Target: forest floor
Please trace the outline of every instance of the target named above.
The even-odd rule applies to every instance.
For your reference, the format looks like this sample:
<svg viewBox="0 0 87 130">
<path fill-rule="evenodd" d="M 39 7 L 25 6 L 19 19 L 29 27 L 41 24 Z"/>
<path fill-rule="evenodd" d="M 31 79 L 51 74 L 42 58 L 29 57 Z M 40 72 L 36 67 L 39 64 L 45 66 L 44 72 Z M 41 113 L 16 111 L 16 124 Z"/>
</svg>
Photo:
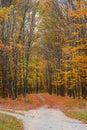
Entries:
<svg viewBox="0 0 87 130">
<path fill-rule="evenodd" d="M 41 93 L 39 94 L 30 94 L 25 97 L 27 98 L 22 97 L 24 96 L 20 96 L 15 100 L 10 99 L 12 98 L 6 98 L 4 99 L 0 98 L 0 108 L 10 109 L 17 110 L 28 110 L 38 108 L 42 106 L 46 105 L 50 108 L 52 108 L 57 109 L 57 108 L 62 110 L 63 111 L 76 110 L 80 110 L 87 109 L 87 100 L 79 99 L 78 98 L 74 99 L 67 96 L 65 97 L 58 96 L 54 95 L 50 95 L 47 93 Z"/>
<path fill-rule="evenodd" d="M 49 108 L 46 106 L 42 106 L 44 107 L 40 107 L 40 108 L 27 111 L 15 111 L 15 113 L 13 113 L 9 111 L 10 112 L 6 111 L 8 112 L 2 110 L 1 112 L 0 110 L 0 114 L 1 113 L 13 116 L 17 118 L 22 120 L 24 128 L 24 130 L 74 130 L 72 129 L 77 130 L 87 130 L 87 124 L 84 124 L 80 121 L 73 119 L 70 118 L 64 115 L 64 113 L 58 109 L 57 110 L 55 109 Z M 7 129 L 10 130 L 14 130 L 12 129 Z M 4 130 L 8 130 L 6 129 L 8 128 L 4 129 Z M 17 114 L 20 113 L 22 114 Z"/>
<path fill-rule="evenodd" d="M 79 99 L 75 98 L 77 99 L 72 99 L 72 98 L 65 96 L 67 97 L 63 97 L 54 95 L 50 95 L 47 93 L 41 93 L 39 94 L 31 94 L 26 96 L 26 98 L 23 98 L 23 96 L 19 96 L 16 100 L 13 101 L 12 99 L 8 98 L 4 99 L 0 98 L 0 110 L 4 110 L 5 112 L 5 110 L 9 112 L 13 112 L 14 114 L 15 110 L 17 113 L 17 110 L 26 111 L 34 109 L 34 110 L 38 108 L 38 109 L 44 106 L 50 109 L 52 108 L 56 110 L 60 110 L 66 114 L 67 116 L 81 120 L 85 122 L 86 124 L 87 122 L 87 100 Z"/>
</svg>

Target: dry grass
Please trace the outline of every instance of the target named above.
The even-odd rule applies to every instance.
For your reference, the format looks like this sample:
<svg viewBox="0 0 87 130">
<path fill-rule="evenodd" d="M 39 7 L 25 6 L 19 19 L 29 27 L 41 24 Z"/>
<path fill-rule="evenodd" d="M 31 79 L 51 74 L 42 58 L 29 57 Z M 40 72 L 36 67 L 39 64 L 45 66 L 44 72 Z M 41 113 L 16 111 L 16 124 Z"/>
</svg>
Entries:
<svg viewBox="0 0 87 130">
<path fill-rule="evenodd" d="M 0 114 L 0 130 L 23 130 L 23 127 L 22 122 L 14 117 L 3 114 Z"/>
</svg>

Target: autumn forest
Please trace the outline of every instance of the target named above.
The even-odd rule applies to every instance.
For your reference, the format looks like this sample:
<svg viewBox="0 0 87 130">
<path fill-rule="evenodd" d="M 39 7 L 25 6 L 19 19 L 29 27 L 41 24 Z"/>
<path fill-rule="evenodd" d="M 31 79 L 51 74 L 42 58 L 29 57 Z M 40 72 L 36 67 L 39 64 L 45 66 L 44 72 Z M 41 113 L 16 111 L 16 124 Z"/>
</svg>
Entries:
<svg viewBox="0 0 87 130">
<path fill-rule="evenodd" d="M 49 94 L 53 94 L 63 96 L 67 95 L 74 98 L 82 98 L 87 99 L 87 0 L 0 0 L 0 94 L 3 98 L 8 97 L 15 99 L 20 95 L 26 96 L 26 94 L 48 92 Z"/>
</svg>

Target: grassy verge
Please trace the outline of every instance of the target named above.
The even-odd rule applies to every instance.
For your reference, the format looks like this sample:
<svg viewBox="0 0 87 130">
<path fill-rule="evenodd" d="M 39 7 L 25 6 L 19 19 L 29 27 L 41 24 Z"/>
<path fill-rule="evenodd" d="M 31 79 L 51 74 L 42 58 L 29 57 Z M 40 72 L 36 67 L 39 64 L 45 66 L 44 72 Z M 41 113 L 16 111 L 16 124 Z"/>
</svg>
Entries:
<svg viewBox="0 0 87 130">
<path fill-rule="evenodd" d="M 23 127 L 22 122 L 14 117 L 3 114 L 0 114 L 0 130 L 23 130 Z"/>
<path fill-rule="evenodd" d="M 3 111 L 12 113 L 21 115 L 25 115 L 23 113 L 17 112 L 13 110 L 9 109 L 3 109 L 5 108 L 1 109 L 0 110 L 1 111 Z"/>
<path fill-rule="evenodd" d="M 83 121 L 85 123 L 87 123 L 87 110 L 72 110 L 70 111 L 65 111 L 65 114 L 70 117 L 73 118 Z"/>
</svg>

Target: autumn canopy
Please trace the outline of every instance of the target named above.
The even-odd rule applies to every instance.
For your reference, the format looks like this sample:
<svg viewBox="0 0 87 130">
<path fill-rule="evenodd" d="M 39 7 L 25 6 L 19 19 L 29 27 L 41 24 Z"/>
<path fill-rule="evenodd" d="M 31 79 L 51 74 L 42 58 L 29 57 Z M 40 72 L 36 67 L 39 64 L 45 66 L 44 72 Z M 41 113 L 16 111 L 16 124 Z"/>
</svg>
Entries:
<svg viewBox="0 0 87 130">
<path fill-rule="evenodd" d="M 73 97 L 73 98 L 78 97 L 87 98 L 87 0 L 29 0 L 0 0 L 0 94 L 3 98 L 6 97 L 10 97 L 14 100 L 19 95 L 27 96 L 25 95 L 28 93 L 49 92 L 50 94 L 54 93 L 54 94 L 63 96 L 67 95 Z"/>
</svg>

